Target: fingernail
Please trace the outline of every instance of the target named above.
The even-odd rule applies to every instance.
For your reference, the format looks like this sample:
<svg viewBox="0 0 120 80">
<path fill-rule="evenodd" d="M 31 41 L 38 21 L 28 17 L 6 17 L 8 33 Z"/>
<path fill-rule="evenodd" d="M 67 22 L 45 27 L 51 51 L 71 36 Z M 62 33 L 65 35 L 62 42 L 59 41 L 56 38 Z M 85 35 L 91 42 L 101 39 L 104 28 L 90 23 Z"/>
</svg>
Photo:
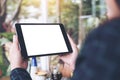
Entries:
<svg viewBox="0 0 120 80">
<path fill-rule="evenodd" d="M 13 41 L 15 41 L 16 40 L 16 36 L 14 34 L 13 36 Z"/>
</svg>

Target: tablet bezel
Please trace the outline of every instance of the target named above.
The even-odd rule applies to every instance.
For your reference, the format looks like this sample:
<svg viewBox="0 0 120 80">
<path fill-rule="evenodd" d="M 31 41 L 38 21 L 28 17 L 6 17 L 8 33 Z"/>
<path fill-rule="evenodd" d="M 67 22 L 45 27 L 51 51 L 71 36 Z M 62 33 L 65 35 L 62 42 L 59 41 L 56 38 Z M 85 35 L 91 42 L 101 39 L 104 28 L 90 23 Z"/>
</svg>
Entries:
<svg viewBox="0 0 120 80">
<path fill-rule="evenodd" d="M 18 37 L 18 41 L 20 45 L 21 51 L 21 55 L 25 58 L 33 57 L 42 56 L 56 55 L 58 54 L 61 55 L 61 54 L 72 53 L 72 51 L 73 51 L 69 40 L 66 32 L 63 24 L 59 23 L 53 23 L 55 24 L 51 23 L 17 23 L 15 24 L 16 32 Z M 60 25 L 60 28 L 62 32 L 62 34 L 64 38 L 68 51 L 69 52 L 63 52 L 53 53 L 49 53 L 37 55 L 28 56 L 26 47 L 25 43 L 22 32 L 21 25 Z"/>
</svg>

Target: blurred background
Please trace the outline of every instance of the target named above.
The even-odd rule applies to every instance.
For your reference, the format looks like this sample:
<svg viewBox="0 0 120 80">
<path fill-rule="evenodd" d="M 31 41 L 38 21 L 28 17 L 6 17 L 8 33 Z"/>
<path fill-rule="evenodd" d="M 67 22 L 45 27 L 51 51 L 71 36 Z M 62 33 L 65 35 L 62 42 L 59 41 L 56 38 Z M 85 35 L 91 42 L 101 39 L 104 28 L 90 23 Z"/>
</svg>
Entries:
<svg viewBox="0 0 120 80">
<path fill-rule="evenodd" d="M 106 8 L 105 1 L 103 0 L 0 0 L 0 78 L 4 76 L 9 76 L 10 71 L 9 70 L 9 49 L 12 43 L 12 35 L 15 33 L 14 26 L 15 23 L 53 23 L 60 23 L 64 24 L 66 31 L 74 40 L 77 45 L 78 45 L 79 49 L 81 45 L 84 41 L 84 39 L 88 32 L 95 28 L 98 25 L 106 20 Z M 58 63 L 54 61 L 57 59 L 52 59 L 53 62 Z M 7 80 L 6 78 L 5 80 Z"/>
</svg>

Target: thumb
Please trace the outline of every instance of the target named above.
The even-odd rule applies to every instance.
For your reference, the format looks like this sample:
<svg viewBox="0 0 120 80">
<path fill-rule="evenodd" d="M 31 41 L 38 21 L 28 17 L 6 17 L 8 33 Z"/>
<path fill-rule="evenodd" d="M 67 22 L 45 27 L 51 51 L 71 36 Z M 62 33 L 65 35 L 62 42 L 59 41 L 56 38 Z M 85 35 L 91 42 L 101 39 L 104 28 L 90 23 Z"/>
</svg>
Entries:
<svg viewBox="0 0 120 80">
<path fill-rule="evenodd" d="M 17 49 L 19 49 L 18 46 L 18 40 L 16 35 L 13 35 L 13 47 Z"/>
</svg>

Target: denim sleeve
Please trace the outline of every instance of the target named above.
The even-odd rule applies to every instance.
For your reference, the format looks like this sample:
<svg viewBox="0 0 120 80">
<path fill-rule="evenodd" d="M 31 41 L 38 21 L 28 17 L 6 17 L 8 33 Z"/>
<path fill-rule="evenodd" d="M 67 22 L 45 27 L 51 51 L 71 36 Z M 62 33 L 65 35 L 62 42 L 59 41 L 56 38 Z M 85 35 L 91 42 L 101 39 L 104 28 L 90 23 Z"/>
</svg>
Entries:
<svg viewBox="0 0 120 80">
<path fill-rule="evenodd" d="M 17 69 L 12 70 L 10 75 L 10 79 L 13 80 L 32 80 L 28 72 L 24 69 L 20 68 L 15 68 Z"/>
</svg>

